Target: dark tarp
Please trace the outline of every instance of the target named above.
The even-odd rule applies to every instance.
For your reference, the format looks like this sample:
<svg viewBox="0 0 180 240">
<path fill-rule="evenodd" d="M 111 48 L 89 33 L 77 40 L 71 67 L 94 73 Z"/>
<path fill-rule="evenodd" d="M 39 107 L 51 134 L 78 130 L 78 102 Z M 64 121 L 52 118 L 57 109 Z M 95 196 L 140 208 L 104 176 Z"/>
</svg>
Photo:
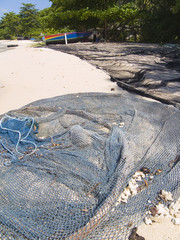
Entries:
<svg viewBox="0 0 180 240">
<path fill-rule="evenodd" d="M 59 45 L 50 45 L 49 47 L 53 49 L 63 51 L 63 52 L 73 54 L 86 60 L 92 64 L 106 71 L 111 76 L 111 80 L 117 82 L 117 85 L 122 88 L 145 96 L 150 97 L 168 104 L 172 104 L 177 107 L 180 107 L 180 45 L 170 44 L 163 45 L 153 44 L 127 43 L 100 43 L 96 44 L 88 43 L 76 43 L 78 44 Z"/>
</svg>

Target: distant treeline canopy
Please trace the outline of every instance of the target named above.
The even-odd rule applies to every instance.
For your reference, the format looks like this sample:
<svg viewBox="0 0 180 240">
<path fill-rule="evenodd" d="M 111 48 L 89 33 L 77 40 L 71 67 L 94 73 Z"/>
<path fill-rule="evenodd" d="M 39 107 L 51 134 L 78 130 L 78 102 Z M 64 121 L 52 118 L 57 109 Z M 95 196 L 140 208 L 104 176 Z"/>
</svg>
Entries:
<svg viewBox="0 0 180 240">
<path fill-rule="evenodd" d="M 60 32 L 79 31 L 98 29 L 101 39 L 112 41 L 130 41 L 151 42 L 162 43 L 167 42 L 180 43 L 180 25 L 176 23 L 180 22 L 180 0 L 83 0 L 50 0 L 52 3 L 51 7 L 39 11 L 34 4 L 24 4 L 23 2 L 18 15 L 13 12 L 5 13 L 0 21 L 0 39 L 11 39 L 19 36 L 28 38 L 31 37 L 39 37 L 43 34 L 51 34 Z"/>
</svg>

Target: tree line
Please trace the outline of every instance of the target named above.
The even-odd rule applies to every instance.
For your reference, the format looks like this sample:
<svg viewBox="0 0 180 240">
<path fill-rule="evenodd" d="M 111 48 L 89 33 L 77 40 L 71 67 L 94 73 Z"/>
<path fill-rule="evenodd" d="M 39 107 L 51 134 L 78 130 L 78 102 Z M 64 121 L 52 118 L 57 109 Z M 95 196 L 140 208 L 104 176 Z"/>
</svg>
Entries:
<svg viewBox="0 0 180 240">
<path fill-rule="evenodd" d="M 0 21 L 0 39 L 11 39 L 19 37 L 29 38 L 32 37 L 38 38 L 42 35 L 52 34 L 71 31 L 84 31 L 96 29 L 100 33 L 101 39 L 112 41 L 137 41 L 142 42 L 165 43 L 165 42 L 180 43 L 180 0 L 82 0 L 50 0 L 52 3 L 51 7 L 39 11 L 35 5 L 22 3 L 19 13 L 9 12 L 4 14 Z"/>
</svg>

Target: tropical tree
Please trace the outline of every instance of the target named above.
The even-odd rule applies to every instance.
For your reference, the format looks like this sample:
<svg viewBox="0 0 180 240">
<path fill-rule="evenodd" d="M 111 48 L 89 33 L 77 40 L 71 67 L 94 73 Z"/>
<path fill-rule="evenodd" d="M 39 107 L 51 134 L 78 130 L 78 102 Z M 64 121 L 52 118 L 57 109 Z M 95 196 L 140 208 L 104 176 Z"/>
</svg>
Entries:
<svg viewBox="0 0 180 240">
<path fill-rule="evenodd" d="M 46 8 L 42 10 L 41 10 L 38 15 L 38 21 L 42 30 L 44 31 L 48 28 L 52 26 L 51 20 L 52 18 L 53 12 L 51 8 Z"/>
<path fill-rule="evenodd" d="M 1 38 L 12 38 L 14 36 L 18 36 L 21 27 L 20 26 L 20 19 L 18 15 L 17 15 L 13 12 L 8 12 L 10 13 L 5 13 L 2 18 L 0 24 L 0 32 Z"/>
<path fill-rule="evenodd" d="M 141 41 L 150 42 L 166 42 L 170 41 L 173 42 L 177 41 L 180 37 L 180 28 L 178 23 L 180 19 L 179 18 L 179 14 L 172 9 L 174 9 L 178 10 L 178 6 L 179 0 L 136 0 L 136 3 L 139 9 L 139 10 L 141 17 L 141 22 L 140 20 L 141 28 Z"/>
<path fill-rule="evenodd" d="M 176 13 L 180 12 L 180 0 L 176 0 L 176 3 L 174 7 L 173 8 L 173 12 Z"/>
<path fill-rule="evenodd" d="M 132 27 L 135 33 L 135 18 L 137 17 L 137 13 L 135 5 L 131 3 L 133 1 L 129 1 L 107 0 L 83 0 L 85 1 L 77 0 L 52 0 L 52 8 L 54 11 L 53 19 L 55 28 L 59 28 L 66 25 L 71 27 L 77 30 L 93 29 L 97 28 L 102 29 L 102 33 L 104 37 L 113 40 L 124 40 L 129 33 L 124 34 L 128 25 L 128 32 Z M 119 30 L 116 29 L 121 29 L 121 33 Z"/>
<path fill-rule="evenodd" d="M 16 15 L 14 12 L 5 13 L 0 22 L 0 38 L 11 38 L 20 35 L 26 37 L 34 36 L 35 37 L 39 36 L 41 32 L 47 34 L 77 30 L 88 30 L 97 29 L 105 39 L 113 41 L 126 41 L 127 39 L 135 41 L 152 42 L 160 43 L 167 42 L 180 42 L 180 25 L 178 24 L 180 21 L 180 0 L 82 0 L 50 0 L 52 3 L 52 7 L 39 11 L 35 7 L 35 5 L 22 3 L 22 7 L 20 9 L 20 13 Z"/>
<path fill-rule="evenodd" d="M 95 10 L 100 9 L 106 9 L 112 6 L 118 2 L 117 0 L 82 0 L 50 0 L 52 3 L 52 7 L 61 7 L 65 10 L 73 10 L 86 9 L 86 8 Z"/>
<path fill-rule="evenodd" d="M 33 31 L 37 30 L 40 26 L 39 22 L 38 21 L 38 11 L 33 4 L 28 4 L 22 3 L 23 6 L 20 9 L 20 13 L 19 13 L 21 28 L 21 32 L 24 37 L 30 37 Z"/>
</svg>

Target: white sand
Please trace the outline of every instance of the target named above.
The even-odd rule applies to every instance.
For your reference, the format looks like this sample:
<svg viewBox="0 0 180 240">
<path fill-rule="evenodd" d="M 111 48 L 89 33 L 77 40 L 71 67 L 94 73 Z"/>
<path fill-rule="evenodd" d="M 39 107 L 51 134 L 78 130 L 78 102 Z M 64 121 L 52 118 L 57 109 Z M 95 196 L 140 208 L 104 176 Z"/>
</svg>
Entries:
<svg viewBox="0 0 180 240">
<path fill-rule="evenodd" d="M 137 233 L 145 238 L 145 240 L 180 240 L 180 225 L 174 225 L 168 217 L 159 217 L 157 221 L 151 225 L 147 225 L 143 224 L 139 227 Z"/>
<path fill-rule="evenodd" d="M 86 62 L 74 56 L 62 53 L 62 52 L 47 49 L 33 48 L 29 46 L 33 43 L 30 41 L 0 41 L 0 43 L 7 44 L 18 44 L 19 46 L 4 52 L 0 52 L 0 114 L 4 114 L 10 110 L 16 109 L 21 107 L 36 100 L 72 93 L 89 92 L 93 92 L 120 93 L 122 90 L 116 86 L 116 84 L 110 81 L 110 77 L 105 73 Z M 168 220 L 164 219 L 159 224 L 155 223 L 151 226 L 147 226 L 142 224 L 138 230 L 138 233 L 142 236 L 144 236 L 146 240 L 180 240 L 180 226 L 175 226 Z M 111 92 L 112 87 L 115 91 Z"/>
<path fill-rule="evenodd" d="M 18 47 L 14 48 L 10 48 L 10 50 L 0 53 L 0 114 L 6 113 L 10 110 L 16 109 L 21 107 L 36 100 L 72 93 L 89 92 L 101 92 L 112 93 L 111 88 L 115 88 L 116 93 L 120 92 L 116 84 L 110 81 L 110 77 L 104 72 L 95 68 L 87 62 L 82 60 L 77 57 L 54 50 L 42 48 L 34 48 L 30 47 L 33 43 L 30 41 L 0 41 L 0 43 L 7 44 L 18 44 Z"/>
</svg>

